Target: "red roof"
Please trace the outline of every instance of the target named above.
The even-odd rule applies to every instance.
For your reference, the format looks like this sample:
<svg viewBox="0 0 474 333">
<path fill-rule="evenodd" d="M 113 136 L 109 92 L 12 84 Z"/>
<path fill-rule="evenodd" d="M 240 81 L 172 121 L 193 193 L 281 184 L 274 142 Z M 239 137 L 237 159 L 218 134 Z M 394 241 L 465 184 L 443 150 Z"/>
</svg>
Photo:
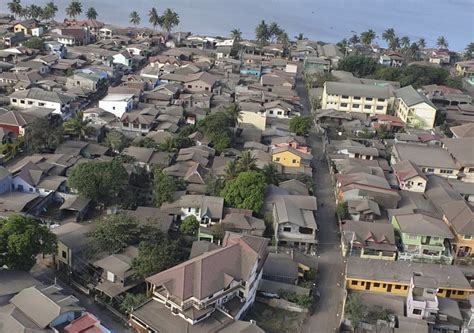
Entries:
<svg viewBox="0 0 474 333">
<path fill-rule="evenodd" d="M 91 314 L 90 313 L 86 313 L 81 317 L 73 321 L 68 325 L 64 328 L 67 333 L 100 333 L 102 332 L 99 328 L 95 326 L 99 323 L 98 319 Z"/>
</svg>

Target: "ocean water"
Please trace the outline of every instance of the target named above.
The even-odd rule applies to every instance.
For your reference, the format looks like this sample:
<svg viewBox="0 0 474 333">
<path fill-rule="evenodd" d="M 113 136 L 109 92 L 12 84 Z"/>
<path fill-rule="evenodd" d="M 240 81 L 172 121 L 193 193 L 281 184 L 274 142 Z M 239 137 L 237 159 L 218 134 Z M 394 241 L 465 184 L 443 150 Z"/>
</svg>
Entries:
<svg viewBox="0 0 474 333">
<path fill-rule="evenodd" d="M 142 19 L 141 25 L 148 25 L 147 11 L 154 5 L 160 13 L 167 7 L 175 10 L 180 16 L 181 24 L 176 30 L 189 31 L 202 34 L 227 35 L 233 28 L 239 28 L 246 38 L 253 38 L 255 26 L 263 19 L 268 22 L 275 21 L 288 32 L 290 38 L 301 32 L 310 39 L 335 42 L 352 35 L 352 30 L 359 33 L 372 28 L 378 35 L 377 43 L 384 45 L 380 37 L 385 29 L 390 27 L 394 28 L 398 36 L 408 36 L 413 42 L 423 36 L 429 47 L 435 46 L 437 37 L 442 35 L 447 38 L 451 50 L 461 51 L 469 43 L 474 41 L 474 0 L 155 0 L 82 0 L 84 13 L 89 6 L 95 7 L 99 14 L 98 19 L 111 24 L 128 25 L 128 14 L 134 10 L 138 11 Z M 60 9 L 56 19 L 64 19 L 64 9 L 70 0 L 54 0 Z M 22 0 L 24 4 L 44 4 L 49 0 Z M 0 12 L 7 12 L 7 0 L 0 0 Z"/>
</svg>

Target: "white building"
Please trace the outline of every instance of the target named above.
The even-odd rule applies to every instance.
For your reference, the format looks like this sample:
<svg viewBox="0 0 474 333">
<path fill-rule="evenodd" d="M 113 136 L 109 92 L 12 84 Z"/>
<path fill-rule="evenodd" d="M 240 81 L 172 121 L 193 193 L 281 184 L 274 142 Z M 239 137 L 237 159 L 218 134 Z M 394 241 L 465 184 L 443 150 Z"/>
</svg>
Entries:
<svg viewBox="0 0 474 333">
<path fill-rule="evenodd" d="M 408 291 L 407 301 L 406 305 L 407 317 L 426 320 L 429 323 L 434 323 L 436 319 L 439 309 L 437 294 L 438 290 L 438 283 L 435 278 L 415 275 L 411 278 L 410 287 Z"/>
<path fill-rule="evenodd" d="M 70 117 L 69 111 L 70 105 L 74 98 L 54 91 L 48 91 L 38 88 L 31 88 L 31 89 L 16 91 L 9 96 L 11 105 L 23 109 L 35 107 L 40 107 L 54 109 L 53 113 L 62 115 L 63 119 Z"/>
<path fill-rule="evenodd" d="M 406 86 L 395 91 L 395 95 L 396 97 L 394 105 L 395 115 L 407 124 L 407 126 L 428 129 L 432 129 L 434 126 L 437 109 L 431 101 L 423 95 L 419 93 L 411 86 Z"/>
<path fill-rule="evenodd" d="M 110 93 L 99 101 L 99 108 L 100 108 L 113 114 L 118 118 L 122 118 L 123 114 L 132 110 L 134 105 L 133 100 L 134 94 L 126 94 Z"/>
<path fill-rule="evenodd" d="M 378 85 L 361 84 L 338 82 L 325 82 L 322 98 L 322 109 L 334 109 L 340 111 L 354 112 L 363 113 L 371 115 L 386 114 L 392 103 L 393 99 L 391 92 L 391 85 L 386 85 L 382 86 Z"/>
</svg>

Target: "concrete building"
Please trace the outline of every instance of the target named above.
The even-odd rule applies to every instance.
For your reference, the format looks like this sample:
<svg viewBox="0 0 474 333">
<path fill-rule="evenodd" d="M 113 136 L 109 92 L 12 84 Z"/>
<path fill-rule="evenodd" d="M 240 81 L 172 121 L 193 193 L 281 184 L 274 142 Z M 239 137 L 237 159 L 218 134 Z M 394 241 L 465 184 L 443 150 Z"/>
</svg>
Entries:
<svg viewBox="0 0 474 333">
<path fill-rule="evenodd" d="M 110 93 L 99 101 L 99 108 L 100 108 L 115 115 L 118 119 L 122 118 L 123 114 L 132 110 L 134 105 L 133 100 L 134 94 L 128 94 Z"/>
<path fill-rule="evenodd" d="M 427 98 L 423 95 L 419 93 L 411 86 L 406 86 L 395 91 L 395 95 L 396 97 L 394 105 L 395 115 L 398 117 L 410 127 L 414 127 L 426 129 L 430 129 L 434 127 L 436 114 L 437 110 L 434 104 Z"/>
</svg>

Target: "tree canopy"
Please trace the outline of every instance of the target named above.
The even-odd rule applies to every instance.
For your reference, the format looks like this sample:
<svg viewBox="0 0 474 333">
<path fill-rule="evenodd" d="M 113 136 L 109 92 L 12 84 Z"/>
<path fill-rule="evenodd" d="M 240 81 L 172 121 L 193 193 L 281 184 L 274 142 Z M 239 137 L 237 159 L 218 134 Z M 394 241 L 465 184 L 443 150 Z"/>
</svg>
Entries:
<svg viewBox="0 0 474 333">
<path fill-rule="evenodd" d="M 195 216 L 193 215 L 189 215 L 182 221 L 179 227 L 179 231 L 182 233 L 189 235 L 194 235 L 198 232 L 199 228 L 199 222 Z"/>
<path fill-rule="evenodd" d="M 117 152 L 121 152 L 126 146 L 127 148 L 127 139 L 123 133 L 117 130 L 113 129 L 109 131 L 108 131 L 105 138 L 105 144 L 114 151 Z"/>
<path fill-rule="evenodd" d="M 171 32 L 172 28 L 178 25 L 180 21 L 179 16 L 178 14 L 169 8 L 167 8 L 164 12 L 162 16 L 159 17 L 158 23 L 168 34 Z"/>
<path fill-rule="evenodd" d="M 297 134 L 295 135 L 302 136 L 307 135 L 309 132 L 313 123 L 312 118 L 308 116 L 297 116 L 290 119 L 289 124 L 290 131 L 291 131 Z"/>
<path fill-rule="evenodd" d="M 224 112 L 216 112 L 208 116 L 200 122 L 199 127 L 206 137 L 210 139 L 215 149 L 219 152 L 230 146 L 232 138 L 232 133 L 230 128 L 233 124 L 233 120 L 228 113 Z"/>
<path fill-rule="evenodd" d="M 53 254 L 56 250 L 56 237 L 48 228 L 32 218 L 20 215 L 13 215 L 5 219 L 0 221 L 0 267 L 5 265 L 10 269 L 15 269 L 27 271 L 32 268 L 36 261 L 35 257 L 39 254 Z"/>
<path fill-rule="evenodd" d="M 263 197 L 266 185 L 264 175 L 255 171 L 240 172 L 235 179 L 227 181 L 221 194 L 227 204 L 232 207 L 252 210 L 255 212 L 259 212 L 263 204 Z"/>
<path fill-rule="evenodd" d="M 124 187 L 128 181 L 128 175 L 123 165 L 117 160 L 110 161 L 100 162 L 93 161 L 82 163 L 77 165 L 72 169 L 68 178 L 68 183 L 70 187 L 76 189 L 79 193 L 96 202 L 106 203 L 111 198 L 116 196 Z"/>
<path fill-rule="evenodd" d="M 134 25 L 137 26 L 139 25 L 141 20 L 140 16 L 137 11 L 132 11 L 129 16 L 129 22 Z"/>
<path fill-rule="evenodd" d="M 153 172 L 153 184 L 154 202 L 157 207 L 160 207 L 163 203 L 172 201 L 173 196 L 174 192 L 184 188 L 183 183 L 174 179 L 174 178 L 163 173 L 162 169 L 157 167 Z"/>
<path fill-rule="evenodd" d="M 42 38 L 38 37 L 31 37 L 31 38 L 27 40 L 24 44 L 25 47 L 33 49 L 42 50 L 43 50 L 44 42 Z"/>
<path fill-rule="evenodd" d="M 97 227 L 90 235 L 96 246 L 99 251 L 105 251 L 111 254 L 115 253 L 119 253 L 124 250 L 128 246 L 138 243 L 140 233 L 138 226 L 138 222 L 134 219 L 124 214 L 117 214 L 104 217 L 99 221 Z"/>
<path fill-rule="evenodd" d="M 39 153 L 50 152 L 56 149 L 63 141 L 63 128 L 59 121 L 50 121 L 43 117 L 41 117 L 33 121 L 29 126 L 28 130 L 25 134 L 25 140 L 27 147 L 27 151 L 30 153 Z"/>
<path fill-rule="evenodd" d="M 73 0 L 72 0 L 66 8 L 66 15 L 72 19 L 74 19 L 79 15 L 82 13 L 82 5 L 79 1 Z"/>
<path fill-rule="evenodd" d="M 86 17 L 90 20 L 96 20 L 98 15 L 98 14 L 95 8 L 94 7 L 90 7 L 90 9 L 89 7 L 86 13 Z"/>
<path fill-rule="evenodd" d="M 82 111 L 79 111 L 75 113 L 73 117 L 69 119 L 63 124 L 64 128 L 64 133 L 75 137 L 79 140 L 83 140 L 86 136 L 91 134 L 94 130 L 89 124 L 91 120 L 89 119 L 84 119 L 84 115 Z"/>
<path fill-rule="evenodd" d="M 356 77 L 365 77 L 374 73 L 377 67 L 377 63 L 374 59 L 360 55 L 351 55 L 347 57 L 338 62 L 338 69 L 346 71 L 353 73 Z"/>
</svg>

